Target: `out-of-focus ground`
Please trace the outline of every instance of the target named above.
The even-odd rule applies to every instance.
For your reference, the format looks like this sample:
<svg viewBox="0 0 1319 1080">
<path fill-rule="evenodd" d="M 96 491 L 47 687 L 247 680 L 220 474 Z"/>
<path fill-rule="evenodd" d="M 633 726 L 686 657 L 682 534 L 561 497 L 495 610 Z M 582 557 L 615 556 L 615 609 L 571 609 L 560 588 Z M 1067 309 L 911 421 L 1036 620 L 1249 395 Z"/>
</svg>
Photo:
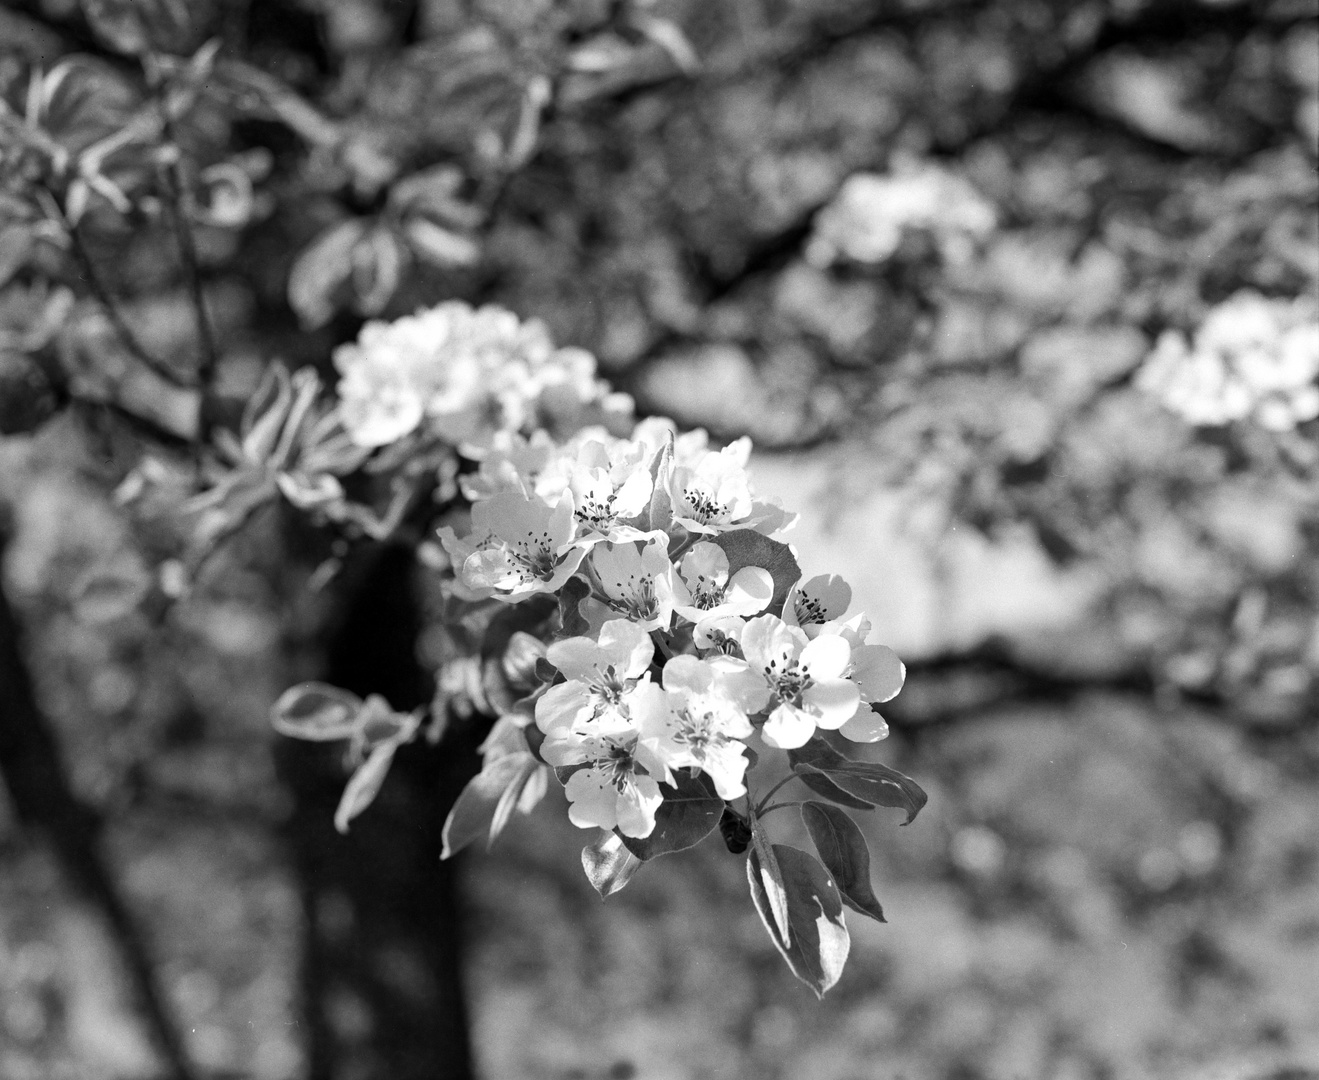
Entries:
<svg viewBox="0 0 1319 1080">
<path fill-rule="evenodd" d="M 1243 288 L 1308 296 L 1319 279 L 1313 166 L 1319 118 L 1319 13 L 1311 3 L 1167 5 L 1083 3 L 1065 12 L 1027 3 L 910 5 L 840 36 L 824 28 L 799 55 L 777 4 L 668 4 L 714 61 L 712 80 L 691 90 L 631 88 L 562 116 L 489 237 L 490 281 L 441 283 L 549 320 L 560 340 L 588 346 L 645 408 L 771 447 L 753 462 L 760 486 L 804 514 L 795 539 L 806 572 L 844 574 L 884 639 L 913 664 L 990 640 L 1059 682 L 1004 705 L 974 687 L 950 709 L 894 702 L 892 735 L 874 753 L 919 780 L 931 801 L 910 828 L 882 809 L 866 821 L 887 926 L 854 917 L 848 970 L 822 1004 L 790 976 L 753 914 L 741 868 L 713 838 L 642 873 L 603 904 L 579 871 L 582 843 L 553 795 L 533 818 L 517 820 L 493 851 L 465 854 L 473 1040 L 485 1080 L 1300 1080 L 1319 1077 L 1319 739 L 1314 719 L 1313 497 L 1193 440 L 1129 381 L 1163 327 L 1191 333 L 1208 308 Z M 306 1063 L 295 1003 L 301 915 L 290 859 L 277 837 L 288 808 L 271 763 L 268 705 L 303 672 L 285 650 L 289 619 L 262 532 L 237 542 L 209 589 L 180 607 L 165 627 L 85 588 L 88 569 L 124 560 L 123 581 L 141 576 L 94 439 L 62 417 L 31 438 L 0 439 L 0 499 L 13 503 L 18 528 L 3 571 L 29 627 L 28 650 L 77 791 L 105 813 L 110 860 L 144 926 L 194 1059 L 214 1077 L 292 1080 Z M 96 913 L 73 900 L 47 850 L 19 832 L 0 791 L 0 1080 L 140 1080 L 155 1069 Z M 935 159 L 973 184 L 1001 216 L 983 251 L 954 269 L 919 255 L 903 269 L 818 268 L 803 256 L 814 214 L 849 175 L 904 155 Z M 238 387 L 271 351 L 323 362 L 338 328 L 303 334 L 287 319 L 273 345 L 244 324 L 256 304 L 284 303 L 288 237 L 258 229 L 240 273 L 216 236 L 214 312 L 233 349 L 224 369 Z M 136 312 L 150 344 L 175 349 L 179 309 L 143 241 L 121 264 L 161 293 Z M 365 1021 L 361 1004 L 341 994 L 330 1020 L 347 1030 Z M 1145 687 L 1125 676 L 1151 659 L 1181 673 Z M 448 296 L 419 274 L 397 308 Z M 313 236 L 330 196 L 316 196 L 294 233 Z M 330 933 L 353 933 L 353 911 L 329 906 Z M 405 957 L 380 979 L 407 977 Z"/>
</svg>

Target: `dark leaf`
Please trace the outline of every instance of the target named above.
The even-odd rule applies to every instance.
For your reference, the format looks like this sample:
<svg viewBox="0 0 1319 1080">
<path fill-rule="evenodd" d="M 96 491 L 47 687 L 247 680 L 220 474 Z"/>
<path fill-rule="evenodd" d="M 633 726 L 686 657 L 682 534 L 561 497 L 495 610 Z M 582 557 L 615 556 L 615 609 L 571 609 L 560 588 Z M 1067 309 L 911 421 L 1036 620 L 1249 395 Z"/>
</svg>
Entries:
<svg viewBox="0 0 1319 1080">
<path fill-rule="evenodd" d="M 718 825 L 725 805 L 715 792 L 713 781 L 704 773 L 694 777 L 678 774 L 676 788 L 666 784 L 660 786 L 664 800 L 656 815 L 656 827 L 649 836 L 642 838 L 622 837 L 622 841 L 633 854 L 644 861 L 694 846 Z"/>
<path fill-rule="evenodd" d="M 773 845 L 773 852 L 779 865 L 786 895 L 792 936 L 790 942 L 784 940 L 775 929 L 758 857 L 753 849 L 748 859 L 748 879 L 754 905 L 773 941 L 795 975 L 809 986 L 820 998 L 840 977 L 849 951 L 850 939 L 844 922 L 842 901 L 831 875 L 814 857 L 803 851 L 784 845 Z"/>
<path fill-rule="evenodd" d="M 818 738 L 814 738 L 803 747 L 789 751 L 789 759 L 795 769 L 799 763 L 804 763 L 817 769 L 846 793 L 873 804 L 904 809 L 907 813 L 905 824 L 909 824 L 928 800 L 928 796 L 915 781 L 901 773 L 881 764 L 851 760 Z"/>
<path fill-rule="evenodd" d="M 773 614 L 781 612 L 791 589 L 801 577 L 801 569 L 788 545 L 771 539 L 751 529 L 737 529 L 714 536 L 711 541 L 723 549 L 729 560 L 728 572 L 730 577 L 745 567 L 759 567 L 768 571 L 773 578 L 774 592 L 767 611 Z"/>
<path fill-rule="evenodd" d="M 309 682 L 296 685 L 284 692 L 272 708 L 272 724 L 283 735 L 314 741 L 327 741 L 349 738 L 353 733 L 356 720 L 363 704 L 360 698 L 342 689 L 324 683 Z"/>
<path fill-rule="evenodd" d="M 847 813 L 835 806 L 815 801 L 807 801 L 801 808 L 801 814 L 823 864 L 834 877 L 843 901 L 855 910 L 880 922 L 886 922 L 881 906 L 873 891 L 870 880 L 870 857 L 864 835 Z"/>
<path fill-rule="evenodd" d="M 816 793 L 841 805 L 860 810 L 873 809 L 873 804 L 849 794 L 833 782 L 826 774 L 810 764 L 802 762 L 794 764 L 794 770 L 805 785 Z"/>
<path fill-rule="evenodd" d="M 786 943 L 791 943 L 792 937 L 789 921 L 788 901 L 780 868 L 771 843 L 760 820 L 754 816 L 751 821 L 752 839 L 752 850 L 761 879 L 761 884 L 768 908 L 779 936 Z"/>
<path fill-rule="evenodd" d="M 589 881 L 603 899 L 623 889 L 644 863 L 628 849 L 617 834 L 607 832 L 593 844 L 584 847 L 581 854 L 583 866 Z"/>
</svg>

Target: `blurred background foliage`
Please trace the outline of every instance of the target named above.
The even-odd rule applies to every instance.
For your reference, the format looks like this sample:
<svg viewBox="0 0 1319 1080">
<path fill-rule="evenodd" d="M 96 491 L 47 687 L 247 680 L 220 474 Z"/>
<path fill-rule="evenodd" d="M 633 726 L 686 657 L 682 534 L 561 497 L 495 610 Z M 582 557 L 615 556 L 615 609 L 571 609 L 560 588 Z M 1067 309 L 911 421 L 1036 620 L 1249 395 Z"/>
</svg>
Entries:
<svg viewBox="0 0 1319 1080">
<path fill-rule="evenodd" d="M 1238 389 L 1164 379 L 1153 358 L 1233 354 L 1235 335 L 1277 351 L 1319 319 L 1319 9 L 1312 0 L 723 0 L 140 0 L 11 0 L 0 9 L 0 505 L 9 537 L 4 578 L 72 794 L 104 822 L 100 839 L 199 1076 L 373 1076 L 369 1059 L 320 1060 L 297 1004 L 306 915 L 284 837 L 293 799 L 275 771 L 266 712 L 277 692 L 321 663 L 328 601 L 307 586 L 317 564 L 275 513 L 256 516 L 212 557 L 185 600 L 170 580 L 181 539 L 169 506 L 141 498 L 145 478 L 174 478 L 196 436 L 233 423 L 270 362 L 319 365 L 364 322 L 449 298 L 502 304 L 591 352 L 643 410 L 757 442 L 761 487 L 802 512 L 802 564 L 846 575 L 911 668 L 891 713 L 893 762 L 932 789 L 927 815 L 905 834 L 884 831 L 876 877 L 893 925 L 859 929 L 850 972 L 824 1006 L 796 990 L 750 917 L 738 876 L 713 850 L 688 853 L 601 908 L 576 868 L 580 836 L 548 812 L 465 866 L 467 984 L 475 1060 L 486 1077 L 794 1078 L 1287 1077 L 1319 1075 L 1317 956 L 1319 619 L 1319 424 L 1309 406 L 1316 372 Z M 0 1076 L 157 1076 L 161 1061 L 127 990 L 106 908 L 75 898 L 13 809 L 0 812 Z M 324 1020 L 342 1044 L 370 1041 L 371 1003 L 332 988 Z M 433 669 L 453 647 L 425 595 L 417 655 Z M 348 900 L 320 906 L 323 935 L 354 935 L 359 916 Z M 406 987 L 415 965 L 395 955 L 375 977 Z"/>
</svg>

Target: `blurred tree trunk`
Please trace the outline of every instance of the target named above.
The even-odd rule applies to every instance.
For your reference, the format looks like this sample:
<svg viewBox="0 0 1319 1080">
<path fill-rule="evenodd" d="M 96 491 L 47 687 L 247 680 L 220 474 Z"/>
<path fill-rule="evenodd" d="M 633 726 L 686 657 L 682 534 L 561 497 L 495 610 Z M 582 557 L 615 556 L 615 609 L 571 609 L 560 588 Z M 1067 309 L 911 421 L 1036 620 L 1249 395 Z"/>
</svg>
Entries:
<svg viewBox="0 0 1319 1080">
<path fill-rule="evenodd" d="M 66 880 L 99 915 L 112 939 L 144 1028 L 171 1077 L 188 1080 L 195 1076 L 187 1058 L 179 1028 L 173 1023 L 145 941 L 103 857 L 99 846 L 100 818 L 96 811 L 77 796 L 67 775 L 55 731 L 37 700 L 35 687 L 23 653 L 20 621 L 5 592 L 2 569 L 6 537 L 4 521 L 0 521 L 0 773 L 20 824 L 43 835 L 53 847 Z"/>
<path fill-rule="evenodd" d="M 374 805 L 354 822 L 346 837 L 335 832 L 332 818 L 345 782 L 341 748 L 280 739 L 276 748 L 279 773 L 296 800 L 287 835 L 297 863 L 306 917 L 303 984 L 310 1036 L 310 1080 L 342 1080 L 349 1077 L 388 1080 L 469 1080 L 472 1073 L 462 981 L 459 907 L 453 863 L 440 861 L 441 829 L 446 813 L 477 764 L 475 746 L 458 731 L 435 746 L 417 744 L 402 748 Z M 413 587 L 413 554 L 402 546 L 373 546 L 354 555 L 337 584 L 337 607 L 319 645 L 325 657 L 323 679 L 363 696 L 379 692 L 397 709 L 410 709 L 430 702 L 430 679 L 417 662 L 415 647 L 421 621 Z"/>
</svg>

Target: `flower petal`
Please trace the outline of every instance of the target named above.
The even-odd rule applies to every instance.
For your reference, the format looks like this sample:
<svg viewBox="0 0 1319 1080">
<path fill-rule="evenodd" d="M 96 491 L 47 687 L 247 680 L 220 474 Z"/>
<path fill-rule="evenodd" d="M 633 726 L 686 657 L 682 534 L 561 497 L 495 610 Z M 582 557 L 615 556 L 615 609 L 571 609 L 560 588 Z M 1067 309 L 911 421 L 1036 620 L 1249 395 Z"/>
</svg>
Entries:
<svg viewBox="0 0 1319 1080">
<path fill-rule="evenodd" d="M 887 737 L 889 730 L 885 719 L 878 713 L 872 710 L 869 705 L 863 703 L 852 717 L 838 729 L 840 734 L 852 741 L 860 743 L 871 743 L 879 741 Z"/>
<path fill-rule="evenodd" d="M 844 679 L 827 679 L 814 682 L 802 694 L 803 703 L 816 717 L 817 724 L 824 729 L 837 729 L 854 715 L 860 700 L 860 690 L 854 683 Z"/>
<path fill-rule="evenodd" d="M 850 678 L 860 686 L 866 701 L 881 703 L 892 699 L 901 690 L 905 680 L 905 666 L 893 650 L 885 645 L 863 645 L 853 649 L 851 656 L 852 664 Z"/>
<path fill-rule="evenodd" d="M 783 749 L 794 749 L 803 746 L 813 735 L 816 727 L 815 718 L 789 704 L 781 704 L 772 711 L 762 730 L 762 737 L 768 745 Z"/>
<path fill-rule="evenodd" d="M 799 663 L 802 669 L 809 672 L 810 676 L 817 681 L 839 678 L 848 667 L 851 660 L 851 647 L 844 638 L 834 635 L 821 635 L 808 643 L 801 652 Z"/>
</svg>

